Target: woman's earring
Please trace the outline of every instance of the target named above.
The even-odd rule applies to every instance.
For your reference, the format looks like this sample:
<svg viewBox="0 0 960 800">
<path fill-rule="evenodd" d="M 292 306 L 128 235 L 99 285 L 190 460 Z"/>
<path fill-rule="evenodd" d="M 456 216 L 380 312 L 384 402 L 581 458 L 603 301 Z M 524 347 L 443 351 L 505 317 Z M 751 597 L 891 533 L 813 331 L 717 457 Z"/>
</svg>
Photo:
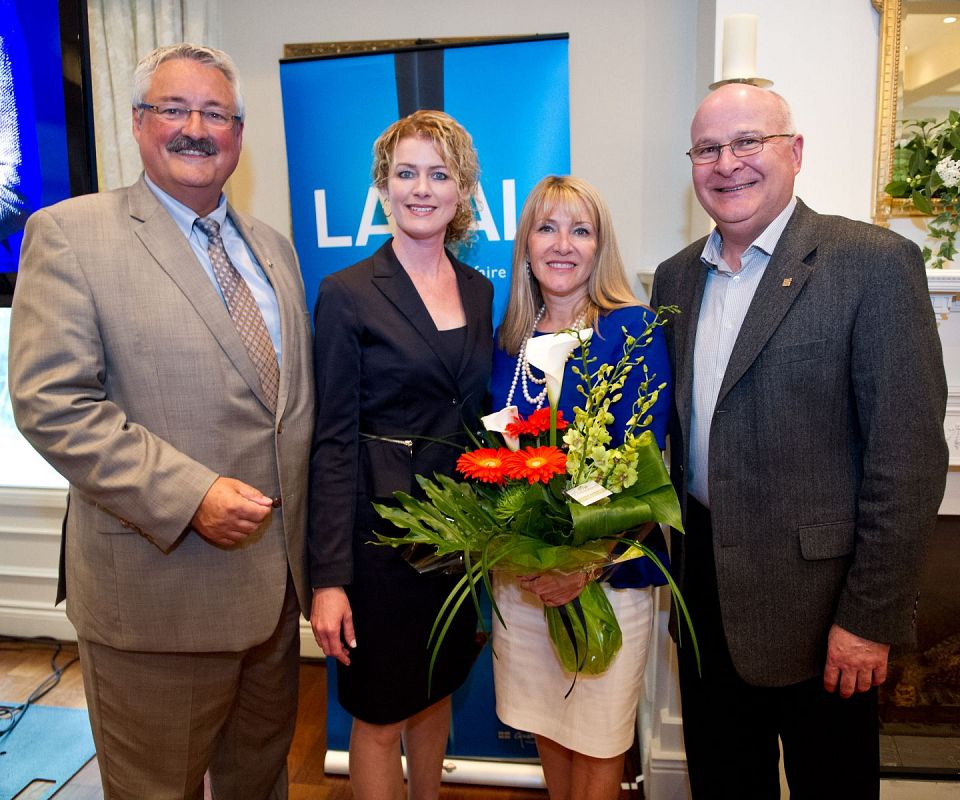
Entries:
<svg viewBox="0 0 960 800">
<path fill-rule="evenodd" d="M 529 259 L 530 258 L 525 258 L 524 262 L 526 273 L 528 277 L 531 275 L 531 265 Z"/>
</svg>

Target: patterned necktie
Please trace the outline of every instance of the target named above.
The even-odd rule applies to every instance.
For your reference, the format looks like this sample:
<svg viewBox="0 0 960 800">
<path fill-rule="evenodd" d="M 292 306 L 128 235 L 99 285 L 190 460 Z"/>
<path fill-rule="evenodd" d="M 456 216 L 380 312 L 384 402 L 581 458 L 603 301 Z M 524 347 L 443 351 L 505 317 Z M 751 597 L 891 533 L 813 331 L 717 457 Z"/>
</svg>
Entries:
<svg viewBox="0 0 960 800">
<path fill-rule="evenodd" d="M 279 382 L 279 370 L 275 350 L 261 312 L 248 285 L 229 259 L 220 234 L 220 223 L 210 218 L 198 218 L 195 224 L 208 237 L 208 252 L 215 275 L 223 293 L 229 313 L 255 367 L 271 411 L 276 411 Z"/>
</svg>

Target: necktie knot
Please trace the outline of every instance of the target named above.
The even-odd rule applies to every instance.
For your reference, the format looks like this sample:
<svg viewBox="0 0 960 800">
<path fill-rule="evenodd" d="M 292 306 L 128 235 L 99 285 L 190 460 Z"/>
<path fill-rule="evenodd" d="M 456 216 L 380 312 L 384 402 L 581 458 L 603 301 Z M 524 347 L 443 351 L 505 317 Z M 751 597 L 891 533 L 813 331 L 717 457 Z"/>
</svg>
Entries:
<svg viewBox="0 0 960 800">
<path fill-rule="evenodd" d="M 206 235 L 208 239 L 215 239 L 220 237 L 220 223 L 209 217 L 206 218 L 197 218 L 195 225 Z"/>
</svg>

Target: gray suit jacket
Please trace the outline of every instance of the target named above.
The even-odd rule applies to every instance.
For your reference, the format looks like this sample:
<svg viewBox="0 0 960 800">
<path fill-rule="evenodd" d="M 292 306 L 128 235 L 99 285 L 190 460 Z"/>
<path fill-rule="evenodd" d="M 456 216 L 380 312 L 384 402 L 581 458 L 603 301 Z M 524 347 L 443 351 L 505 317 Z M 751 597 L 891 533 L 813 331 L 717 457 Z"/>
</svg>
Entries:
<svg viewBox="0 0 960 800">
<path fill-rule="evenodd" d="M 306 479 L 313 420 L 311 328 L 296 258 L 290 243 L 268 226 L 228 210 L 273 285 L 281 311 L 282 358 L 277 416 L 265 406 L 257 373 L 223 303 L 180 230 L 142 180 L 128 188 L 69 200 L 33 214 L 27 227 L 11 322 L 10 385 L 16 422 L 29 441 L 70 483 L 69 507 L 64 527 L 67 612 L 80 636 L 121 649 L 180 651 L 241 650 L 267 639 L 279 619 L 289 567 L 303 610 L 311 605 L 305 558 Z M 233 550 L 212 546 L 190 528 L 191 518 L 216 476 L 235 477 L 282 501 L 251 539 Z"/>
<path fill-rule="evenodd" d="M 943 430 L 946 388 L 941 349 L 918 248 L 895 233 L 845 218 L 817 215 L 799 201 L 756 290 L 722 381 L 710 433 L 709 486 L 718 587 L 725 633 L 733 661 L 741 677 L 753 685 L 788 685 L 822 674 L 828 629 L 834 623 L 869 640 L 892 643 L 911 643 L 923 543 L 933 528 L 944 489 L 948 455 Z M 656 274 L 652 304 L 676 304 L 683 312 L 666 328 L 674 379 L 675 412 L 671 433 L 672 474 L 685 508 L 695 334 L 707 271 L 700 261 L 703 239 L 660 265 Z M 674 562 L 683 588 L 684 562 L 683 536 L 674 536 Z"/>
</svg>

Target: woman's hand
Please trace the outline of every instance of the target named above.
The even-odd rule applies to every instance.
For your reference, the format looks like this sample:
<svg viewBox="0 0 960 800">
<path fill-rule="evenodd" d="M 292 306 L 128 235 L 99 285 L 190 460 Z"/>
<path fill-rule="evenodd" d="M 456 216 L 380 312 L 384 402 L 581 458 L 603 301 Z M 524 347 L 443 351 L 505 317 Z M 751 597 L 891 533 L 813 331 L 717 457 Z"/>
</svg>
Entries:
<svg viewBox="0 0 960 800">
<path fill-rule="evenodd" d="M 346 666 L 350 665 L 349 650 L 357 647 L 350 604 L 343 587 L 314 588 L 311 612 L 311 624 L 315 639 L 326 655 L 334 657 Z"/>
<path fill-rule="evenodd" d="M 592 572 L 580 571 L 569 573 L 562 573 L 555 570 L 541 573 L 519 577 L 519 582 L 522 589 L 532 592 L 547 606 L 562 606 L 578 597 L 593 576 Z"/>
</svg>

